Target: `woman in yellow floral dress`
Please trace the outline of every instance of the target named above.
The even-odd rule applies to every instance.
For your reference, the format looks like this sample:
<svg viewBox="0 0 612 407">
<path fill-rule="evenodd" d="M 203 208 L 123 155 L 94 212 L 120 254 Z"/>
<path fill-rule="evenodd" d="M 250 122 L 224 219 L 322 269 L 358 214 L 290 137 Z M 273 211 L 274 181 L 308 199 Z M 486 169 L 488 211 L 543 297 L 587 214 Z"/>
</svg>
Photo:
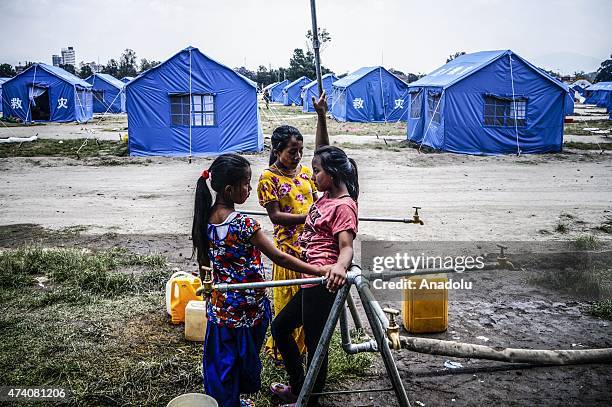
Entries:
<svg viewBox="0 0 612 407">
<path fill-rule="evenodd" d="M 303 137 L 297 128 L 288 125 L 284 125 L 275 129 L 272 135 L 271 142 L 272 146 L 269 163 L 269 168 L 265 169 L 258 182 L 258 196 L 259 202 L 267 211 L 268 215 L 274 226 L 274 243 L 282 251 L 299 258 L 301 254 L 297 241 L 302 230 L 309 208 L 316 199 L 316 191 L 312 178 L 312 170 L 300 163 L 303 153 Z M 299 286 L 273 288 L 274 315 L 277 315 L 295 294 L 299 290 Z M 300 274 L 285 268 L 273 264 L 272 280 L 283 280 L 301 278 Z M 306 351 L 303 331 L 301 327 L 293 333 L 301 353 Z M 280 361 L 280 355 L 276 350 L 271 336 L 266 344 L 266 353 Z"/>
</svg>

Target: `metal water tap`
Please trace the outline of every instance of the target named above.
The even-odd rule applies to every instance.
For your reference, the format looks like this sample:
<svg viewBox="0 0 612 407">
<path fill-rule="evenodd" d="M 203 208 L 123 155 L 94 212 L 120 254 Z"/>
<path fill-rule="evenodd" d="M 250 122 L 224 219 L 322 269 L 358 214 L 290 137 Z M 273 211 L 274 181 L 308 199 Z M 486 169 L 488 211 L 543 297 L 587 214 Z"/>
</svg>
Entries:
<svg viewBox="0 0 612 407">
<path fill-rule="evenodd" d="M 207 297 L 211 295 L 213 290 L 213 285 L 212 268 L 205 266 L 201 266 L 201 268 L 204 272 L 204 276 L 202 279 L 202 286 L 196 290 L 196 295 L 200 296 L 203 295 L 207 296 Z"/>
<path fill-rule="evenodd" d="M 500 253 L 497 258 L 497 263 L 499 267 L 510 269 L 514 269 L 514 266 L 509 260 L 506 256 L 504 252 L 505 249 L 509 249 L 507 248 L 509 247 L 498 244 L 497 245 L 500 249 Z"/>
<path fill-rule="evenodd" d="M 420 218 L 418 211 L 422 207 L 414 206 L 412 207 L 416 210 L 415 211 L 413 215 L 413 218 L 411 223 L 420 224 L 420 225 L 424 225 L 424 223 Z"/>
<path fill-rule="evenodd" d="M 396 321 L 396 316 L 400 315 L 400 311 L 390 308 L 384 308 L 383 311 L 388 315 L 389 319 L 389 326 L 387 329 L 387 336 L 391 343 L 393 350 L 401 350 L 400 333 L 400 328 Z"/>
</svg>

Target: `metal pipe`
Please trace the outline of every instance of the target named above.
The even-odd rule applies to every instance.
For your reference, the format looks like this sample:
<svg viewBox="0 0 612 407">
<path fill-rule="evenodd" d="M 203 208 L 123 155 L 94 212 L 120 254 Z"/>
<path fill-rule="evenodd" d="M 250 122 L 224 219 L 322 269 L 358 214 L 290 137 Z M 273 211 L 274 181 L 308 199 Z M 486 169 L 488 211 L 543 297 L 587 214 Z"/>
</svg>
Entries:
<svg viewBox="0 0 612 407">
<path fill-rule="evenodd" d="M 364 298 L 370 305 L 372 310 L 382 325 L 385 330 L 389 328 L 389 321 L 386 315 L 382 309 L 379 303 L 375 298 L 369 289 L 369 284 L 364 284 L 365 279 L 362 279 L 357 287 L 359 293 L 361 297 L 362 303 L 365 307 Z"/>
<path fill-rule="evenodd" d="M 411 218 L 406 218 L 384 217 L 358 217 L 359 221 L 365 221 L 384 222 L 407 223 L 417 223 Z M 249 215 L 262 216 L 268 216 L 268 213 L 264 211 L 248 210 L 241 210 L 238 212 Z"/>
<path fill-rule="evenodd" d="M 356 354 L 362 352 L 377 352 L 378 350 L 376 342 L 373 339 L 363 343 L 353 344 L 350 335 L 348 327 L 347 316 L 346 308 L 342 308 L 344 309 L 340 315 L 340 327 L 342 346 L 343 350 L 348 354 Z"/>
<path fill-rule="evenodd" d="M 346 283 L 337 294 L 333 304 L 327 321 L 325 325 L 314 354 L 312 357 L 308 371 L 297 401 L 296 402 L 296 407 L 303 407 L 307 405 L 309 399 L 324 358 L 324 356 L 327 351 L 336 325 L 340 315 L 345 306 L 346 298 L 350 289 L 350 283 Z"/>
<path fill-rule="evenodd" d="M 299 285 L 308 284 L 321 284 L 326 281 L 326 277 L 315 277 L 311 278 L 268 281 L 248 283 L 233 283 L 235 284 L 222 283 L 214 284 L 212 289 L 223 292 L 231 290 L 261 289 L 263 288 L 278 287 Z"/>
<path fill-rule="evenodd" d="M 400 377 L 386 338 L 379 321 L 371 307 L 371 303 L 368 301 L 367 294 L 364 295 L 364 291 L 367 291 L 368 281 L 360 275 L 356 279 L 357 287 L 365 312 L 371 327 L 379 349 L 388 375 L 390 379 L 400 407 L 410 407 L 410 403 L 407 394 Z"/>
<path fill-rule="evenodd" d="M 363 325 L 361 319 L 357 310 L 355 304 L 354 300 L 350 292 L 347 298 L 348 309 L 349 308 L 355 327 L 355 329 L 359 330 L 363 330 Z"/>
<path fill-rule="evenodd" d="M 312 393 L 312 395 L 319 395 L 317 396 L 325 395 L 346 394 L 368 393 L 371 392 L 379 392 L 394 391 L 393 386 L 388 388 L 367 389 L 353 390 L 348 390 L 332 391 L 317 393 Z"/>
</svg>

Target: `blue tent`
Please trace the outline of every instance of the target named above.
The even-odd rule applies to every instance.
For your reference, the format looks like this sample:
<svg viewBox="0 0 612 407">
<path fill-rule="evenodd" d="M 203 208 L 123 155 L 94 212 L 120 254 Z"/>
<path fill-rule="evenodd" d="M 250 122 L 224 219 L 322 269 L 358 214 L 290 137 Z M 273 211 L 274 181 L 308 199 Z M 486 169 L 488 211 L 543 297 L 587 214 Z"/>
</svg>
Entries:
<svg viewBox="0 0 612 407">
<path fill-rule="evenodd" d="M 143 73 L 126 85 L 130 155 L 138 156 L 164 155 L 169 156 L 213 155 L 228 152 L 262 151 L 263 147 L 263 137 L 257 105 L 257 85 L 253 82 L 229 68 L 209 58 L 196 48 L 188 47 L 161 64 Z"/>
<path fill-rule="evenodd" d="M 93 113 L 120 113 L 125 112 L 125 93 L 124 88 L 125 84 L 121 81 L 108 74 L 97 73 L 88 77 L 86 81 L 92 85 L 93 103 Z"/>
<path fill-rule="evenodd" d="M 285 86 L 282 91 L 283 97 L 283 105 L 288 106 L 293 104 L 298 105 L 302 105 L 301 93 L 302 87 L 311 82 L 311 80 L 304 75 Z"/>
<path fill-rule="evenodd" d="M 2 104 L 3 106 L 2 99 L 2 84 L 11 78 L 6 78 L 0 77 L 0 115 L 2 112 Z"/>
<path fill-rule="evenodd" d="M 334 118 L 340 121 L 357 122 L 394 122 L 406 120 L 408 105 L 408 85 L 381 66 L 361 68 L 333 83 L 332 102 L 331 112 Z"/>
<path fill-rule="evenodd" d="M 274 82 L 266 86 L 262 89 L 262 92 L 269 91 L 280 82 Z"/>
<path fill-rule="evenodd" d="M 121 77 L 120 81 L 125 84 L 126 83 L 128 83 L 134 79 L 135 78 L 130 76 L 126 76 L 122 78 Z"/>
<path fill-rule="evenodd" d="M 607 99 L 609 94 L 612 93 L 612 82 L 598 82 L 586 88 L 585 98 L 586 96 L 585 104 L 592 104 L 596 105 L 600 107 L 606 107 Z"/>
<path fill-rule="evenodd" d="M 18 75 L 10 79 L 3 84 L 3 116 L 8 117 L 14 117 L 26 122 L 43 122 L 47 121 L 56 122 L 86 122 L 93 117 L 91 85 L 74 75 L 60 68 L 42 63 L 38 63 L 31 66 Z"/>
<path fill-rule="evenodd" d="M 476 154 L 535 153 L 562 151 L 564 114 L 574 105 L 568 87 L 509 50 L 479 52 L 458 57 L 425 77 L 410 84 L 410 113 L 408 123 L 408 139 L 443 151 L 470 154 Z"/>
<path fill-rule="evenodd" d="M 301 95 L 302 100 L 303 112 L 313 112 L 315 111 L 314 107 L 312 103 L 312 97 L 319 98 L 318 84 L 319 83 L 315 80 L 303 87 Z M 333 103 L 332 98 L 332 83 L 339 79 L 332 73 L 330 73 L 322 76 L 322 81 L 323 89 L 326 91 L 327 97 L 328 106 L 332 106 Z"/>
<path fill-rule="evenodd" d="M 607 108 L 607 110 L 609 114 L 609 120 L 612 120 L 612 93 L 611 91 L 608 95 Z"/>
<path fill-rule="evenodd" d="M 284 87 L 288 85 L 289 81 L 286 79 L 280 82 L 277 82 L 272 86 L 269 89 L 271 97 L 271 102 L 282 103 L 283 103 L 283 91 Z"/>
</svg>

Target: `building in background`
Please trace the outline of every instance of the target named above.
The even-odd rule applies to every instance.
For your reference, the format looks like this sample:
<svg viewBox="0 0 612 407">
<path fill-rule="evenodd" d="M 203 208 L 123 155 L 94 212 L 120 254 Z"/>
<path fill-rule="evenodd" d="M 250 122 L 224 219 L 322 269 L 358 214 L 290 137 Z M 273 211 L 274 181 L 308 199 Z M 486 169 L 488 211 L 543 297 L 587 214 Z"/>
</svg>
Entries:
<svg viewBox="0 0 612 407">
<path fill-rule="evenodd" d="M 62 60 L 61 56 L 57 55 L 52 55 L 52 65 L 54 66 L 58 66 L 58 67 L 62 64 Z"/>
<path fill-rule="evenodd" d="M 76 66 L 76 61 L 75 52 L 74 48 L 70 46 L 66 48 L 62 48 L 61 52 L 62 64 L 65 65 L 69 65 Z"/>
</svg>

